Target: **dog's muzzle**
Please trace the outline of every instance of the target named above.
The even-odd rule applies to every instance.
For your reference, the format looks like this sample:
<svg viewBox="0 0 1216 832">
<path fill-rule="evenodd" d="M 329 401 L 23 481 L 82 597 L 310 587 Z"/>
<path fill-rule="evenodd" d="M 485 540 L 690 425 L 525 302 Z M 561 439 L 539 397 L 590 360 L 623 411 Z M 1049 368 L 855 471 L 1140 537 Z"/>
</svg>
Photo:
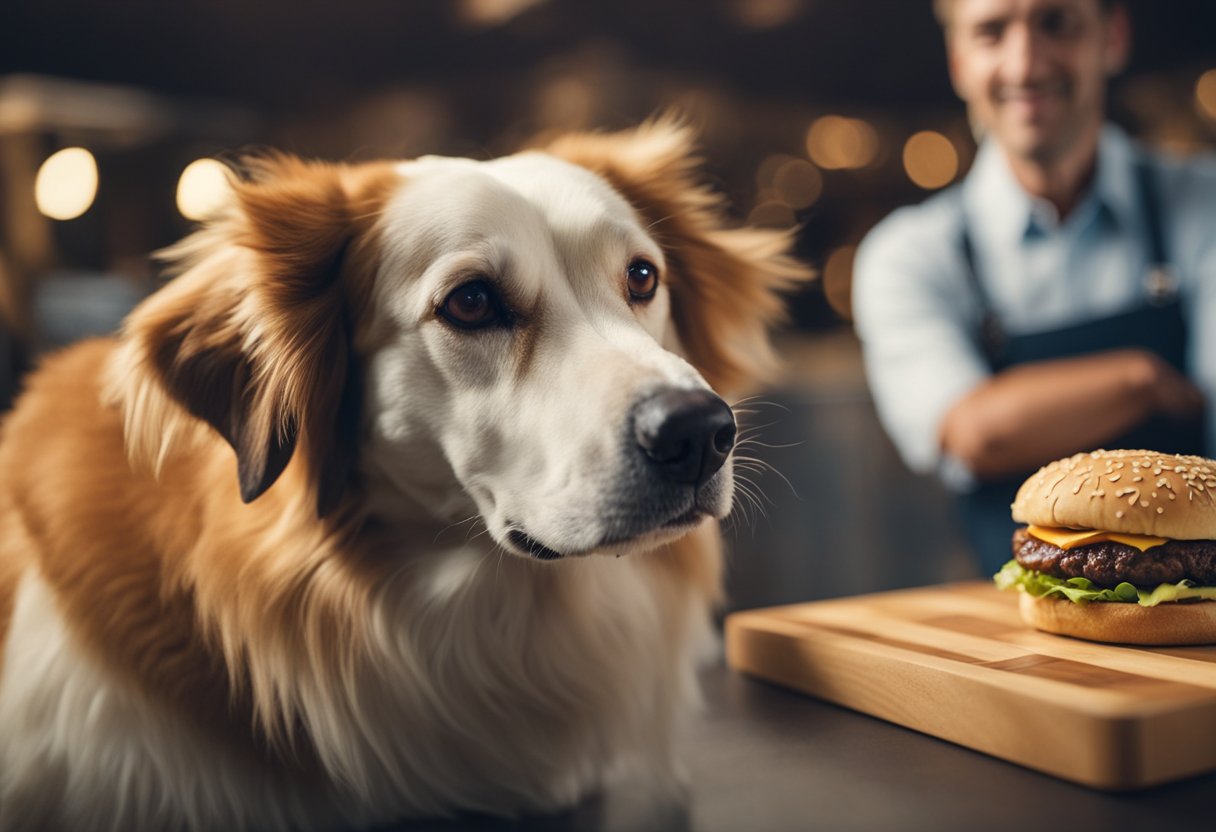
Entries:
<svg viewBox="0 0 1216 832">
<path fill-rule="evenodd" d="M 633 409 L 634 436 L 638 446 L 652 467 L 668 482 L 689 485 L 698 488 L 707 482 L 723 465 L 734 446 L 737 431 L 733 413 L 723 400 L 709 390 L 667 389 L 654 394 L 638 402 Z"/>
<path fill-rule="evenodd" d="M 733 412 L 723 400 L 709 390 L 664 388 L 637 401 L 630 410 L 626 438 L 626 474 L 610 491 L 615 494 L 614 505 L 624 508 L 607 513 L 618 518 L 594 546 L 580 545 L 577 554 L 624 543 L 650 532 L 688 529 L 716 510 L 714 506 L 720 501 L 720 484 L 710 484 L 734 448 L 737 430 Z M 561 559 L 572 552 L 555 550 L 528 533 L 523 525 L 508 519 L 506 536 L 512 547 L 534 559 L 546 561 Z"/>
</svg>

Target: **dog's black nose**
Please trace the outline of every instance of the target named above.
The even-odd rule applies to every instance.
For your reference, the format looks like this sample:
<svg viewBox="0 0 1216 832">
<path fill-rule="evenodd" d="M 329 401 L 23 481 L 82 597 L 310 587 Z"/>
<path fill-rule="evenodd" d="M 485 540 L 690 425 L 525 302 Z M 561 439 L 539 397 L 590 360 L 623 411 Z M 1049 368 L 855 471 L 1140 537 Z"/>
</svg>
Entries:
<svg viewBox="0 0 1216 832">
<path fill-rule="evenodd" d="M 699 486 L 709 480 L 721 467 L 734 446 L 736 427 L 732 411 L 723 400 L 708 390 L 667 389 L 640 401 L 634 407 L 634 433 L 638 445 L 669 481 Z"/>
</svg>

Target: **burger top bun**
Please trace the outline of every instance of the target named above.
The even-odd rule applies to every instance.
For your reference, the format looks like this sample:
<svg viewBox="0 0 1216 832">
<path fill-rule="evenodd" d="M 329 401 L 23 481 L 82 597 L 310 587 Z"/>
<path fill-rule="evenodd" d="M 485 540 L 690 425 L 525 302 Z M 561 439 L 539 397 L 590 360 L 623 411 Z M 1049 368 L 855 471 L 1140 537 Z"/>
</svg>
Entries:
<svg viewBox="0 0 1216 832">
<path fill-rule="evenodd" d="M 1183 540 L 1216 539 L 1216 461 L 1200 457 L 1165 454 L 1144 450 L 1102 450 L 1078 454 L 1050 463 L 1028 478 L 1019 490 L 1011 509 L 1014 521 L 1036 525 L 1142 534 Z"/>
</svg>

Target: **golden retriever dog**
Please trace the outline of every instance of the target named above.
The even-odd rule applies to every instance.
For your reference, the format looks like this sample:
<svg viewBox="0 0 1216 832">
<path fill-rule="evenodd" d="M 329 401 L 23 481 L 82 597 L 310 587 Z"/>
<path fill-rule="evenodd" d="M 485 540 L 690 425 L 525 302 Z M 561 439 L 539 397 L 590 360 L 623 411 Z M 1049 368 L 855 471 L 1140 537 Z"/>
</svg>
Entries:
<svg viewBox="0 0 1216 832">
<path fill-rule="evenodd" d="M 225 209 L 166 254 L 174 278 L 135 309 L 116 338 L 88 341 L 44 360 L 2 426 L 0 468 L 0 828 L 86 830 L 340 829 L 463 812 L 515 816 L 558 811 L 631 782 L 629 804 L 680 789 L 672 733 L 696 698 L 695 663 L 708 638 L 721 567 L 717 523 L 733 506 L 736 430 L 730 399 L 772 360 L 766 329 L 782 312 L 780 293 L 806 277 L 785 232 L 729 227 L 719 198 L 698 182 L 689 129 L 663 118 L 624 133 L 563 136 L 542 149 L 487 161 L 432 157 L 394 163 L 322 164 L 282 155 L 248 161 Z"/>
</svg>

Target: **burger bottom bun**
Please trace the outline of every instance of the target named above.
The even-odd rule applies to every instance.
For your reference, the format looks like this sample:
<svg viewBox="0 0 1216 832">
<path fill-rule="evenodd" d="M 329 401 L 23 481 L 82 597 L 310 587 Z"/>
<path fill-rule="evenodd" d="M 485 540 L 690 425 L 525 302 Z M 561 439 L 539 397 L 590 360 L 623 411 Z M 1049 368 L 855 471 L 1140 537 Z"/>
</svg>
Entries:
<svg viewBox="0 0 1216 832">
<path fill-rule="evenodd" d="M 1020 596 L 1020 612 L 1024 620 L 1039 630 L 1093 641 L 1145 645 L 1181 645 L 1216 644 L 1216 600 L 1185 603 L 1168 602 L 1152 607 L 1144 607 L 1134 603 L 1092 602 L 1083 605 L 1064 599 L 1032 596 L 1023 592 Z"/>
</svg>

